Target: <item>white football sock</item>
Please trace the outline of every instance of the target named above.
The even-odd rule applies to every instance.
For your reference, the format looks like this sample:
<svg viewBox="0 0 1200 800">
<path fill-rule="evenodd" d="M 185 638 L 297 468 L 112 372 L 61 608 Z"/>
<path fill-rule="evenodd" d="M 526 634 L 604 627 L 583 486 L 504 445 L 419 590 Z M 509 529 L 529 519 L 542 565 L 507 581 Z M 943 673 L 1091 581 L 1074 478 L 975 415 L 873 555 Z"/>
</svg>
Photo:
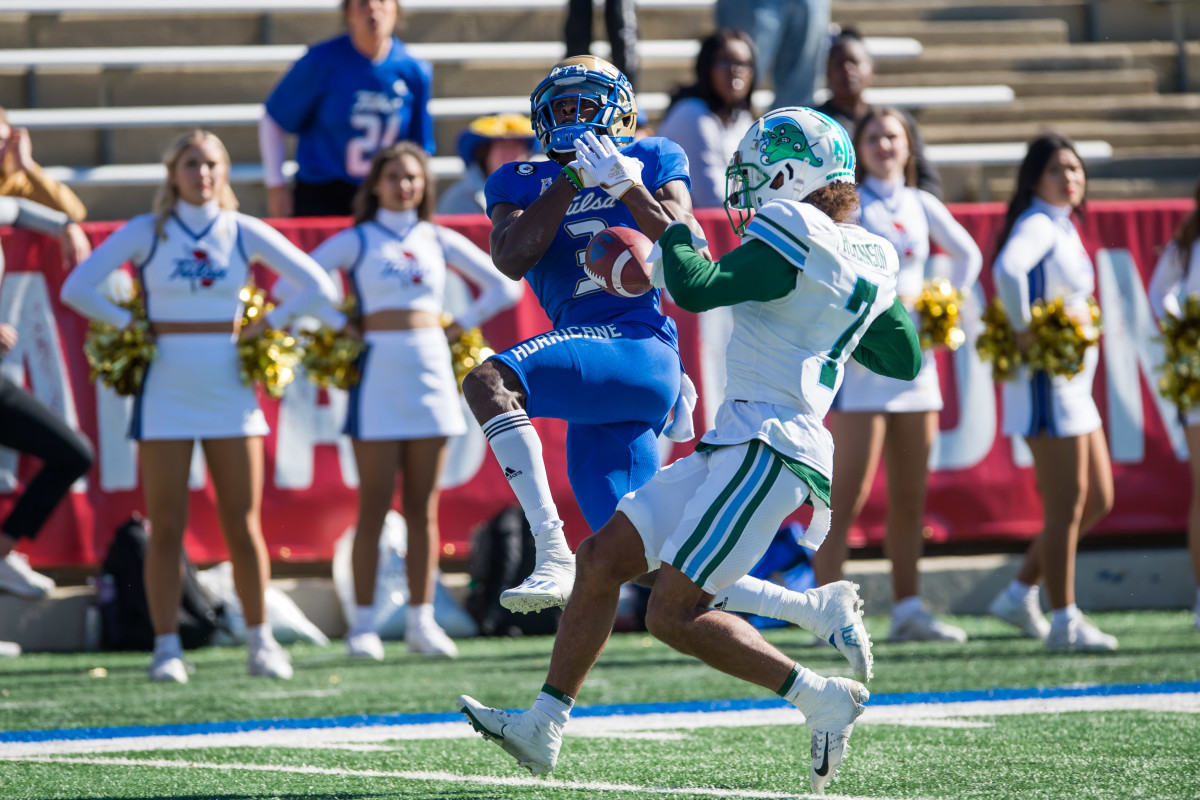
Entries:
<svg viewBox="0 0 1200 800">
<path fill-rule="evenodd" d="M 793 668 L 792 672 L 785 684 L 777 691 L 778 695 L 807 715 L 822 702 L 821 691 L 825 688 L 827 679 L 796 663 Z"/>
<path fill-rule="evenodd" d="M 352 635 L 374 632 L 375 628 L 375 609 L 374 605 L 356 605 L 354 623 L 351 630 Z"/>
<path fill-rule="evenodd" d="M 562 526 L 549 486 L 540 439 L 524 410 L 503 413 L 483 423 L 482 429 L 501 468 L 525 514 L 535 537 L 544 532 Z"/>
<path fill-rule="evenodd" d="M 569 715 L 574 703 L 574 699 L 560 692 L 547 684 L 544 684 L 532 707 L 544 713 L 560 725 L 565 725 L 569 719 Z"/>
<path fill-rule="evenodd" d="M 155 637 L 154 652 L 155 659 L 173 657 L 182 658 L 182 649 L 180 637 L 178 633 L 161 634 Z"/>
<path fill-rule="evenodd" d="M 1014 578 L 1010 583 L 1006 590 L 1011 600 L 1016 603 L 1021 603 L 1030 592 L 1037 590 L 1037 585 L 1033 586 L 1024 583 Z"/>
<path fill-rule="evenodd" d="M 1082 616 L 1081 612 L 1073 602 L 1064 608 L 1052 610 L 1051 615 L 1052 625 L 1059 626 L 1069 623 L 1071 620 Z"/>
<path fill-rule="evenodd" d="M 421 603 L 423 604 L 411 605 L 406 608 L 406 624 L 409 629 L 417 627 L 424 627 L 434 622 L 434 612 L 433 605 L 429 603 Z"/>
<path fill-rule="evenodd" d="M 921 610 L 923 604 L 919 595 L 913 595 L 894 602 L 892 613 L 892 618 L 893 622 L 899 622 L 907 619 Z"/>
<path fill-rule="evenodd" d="M 248 649 L 253 652 L 276 643 L 269 623 L 263 623 L 255 626 L 248 626 L 246 630 L 246 642 Z"/>
<path fill-rule="evenodd" d="M 793 592 L 778 584 L 749 576 L 745 576 L 733 584 L 718 591 L 708 606 L 731 612 L 751 614 L 776 619 L 785 619 L 795 621 L 790 617 L 781 616 L 788 595 L 795 595 L 801 605 L 807 605 L 807 598 L 801 593 Z"/>
</svg>

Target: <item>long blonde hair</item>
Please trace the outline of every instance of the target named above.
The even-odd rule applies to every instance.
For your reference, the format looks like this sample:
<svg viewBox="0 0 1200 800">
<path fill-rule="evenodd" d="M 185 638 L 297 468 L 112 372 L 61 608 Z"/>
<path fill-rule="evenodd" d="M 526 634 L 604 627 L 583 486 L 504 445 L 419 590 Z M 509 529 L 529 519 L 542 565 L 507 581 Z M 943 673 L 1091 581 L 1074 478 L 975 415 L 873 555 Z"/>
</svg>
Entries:
<svg viewBox="0 0 1200 800">
<path fill-rule="evenodd" d="M 155 216 L 154 230 L 158 237 L 165 238 L 164 226 L 179 199 L 179 193 L 172 177 L 180 159 L 188 148 L 208 143 L 216 146 L 226 169 L 226 179 L 224 185 L 220 187 L 217 199 L 220 207 L 225 210 L 236 210 L 239 204 L 228 182 L 231 163 L 228 152 L 221 140 L 212 132 L 201 129 L 194 129 L 176 140 L 164 153 L 163 162 L 167 169 L 167 174 L 163 184 L 158 189 L 153 200 L 152 209 Z"/>
</svg>

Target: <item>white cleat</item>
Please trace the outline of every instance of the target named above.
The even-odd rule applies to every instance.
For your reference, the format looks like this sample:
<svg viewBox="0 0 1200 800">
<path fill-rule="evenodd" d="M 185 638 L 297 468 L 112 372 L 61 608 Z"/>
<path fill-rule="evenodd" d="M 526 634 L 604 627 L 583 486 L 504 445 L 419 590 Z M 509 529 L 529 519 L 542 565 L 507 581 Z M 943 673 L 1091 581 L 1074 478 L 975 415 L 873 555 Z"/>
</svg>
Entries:
<svg viewBox="0 0 1200 800">
<path fill-rule="evenodd" d="M 1046 649 L 1073 652 L 1106 652 L 1118 650 L 1118 642 L 1116 638 L 1099 630 L 1091 621 L 1081 615 L 1061 624 L 1053 623 L 1045 641 Z"/>
<path fill-rule="evenodd" d="M 857 680 L 865 682 L 873 678 L 873 658 L 870 641 L 862 621 L 863 602 L 857 593 L 859 585 L 843 580 L 805 591 L 815 608 L 815 622 L 813 632 L 819 639 L 832 645 L 845 656 L 851 666 Z"/>
<path fill-rule="evenodd" d="M 575 564 L 573 555 L 568 559 L 549 559 L 537 565 L 533 572 L 519 585 L 503 592 L 500 598 L 500 604 L 506 609 L 515 613 L 529 613 L 541 611 L 548 608 L 565 606 L 572 592 L 575 574 Z"/>
<path fill-rule="evenodd" d="M 150 679 L 155 682 L 187 684 L 189 680 L 189 669 L 181 657 L 176 655 L 155 656 L 148 673 Z"/>
<path fill-rule="evenodd" d="M 290 656 L 277 642 L 271 642 L 251 652 L 247 660 L 247 668 L 250 675 L 288 680 L 294 676 Z"/>
<path fill-rule="evenodd" d="M 346 637 L 347 652 L 350 657 L 358 659 L 368 659 L 380 662 L 384 661 L 384 649 L 380 638 L 376 632 L 371 631 L 352 633 Z"/>
<path fill-rule="evenodd" d="M 458 698 L 457 705 L 460 711 L 466 715 L 473 729 L 482 735 L 484 739 L 496 743 L 534 776 L 550 773 L 554 769 L 561 746 L 561 726 L 540 710 L 532 709 L 518 713 L 511 713 L 484 706 L 469 696 L 463 695 Z"/>
<path fill-rule="evenodd" d="M 967 641 L 967 634 L 962 629 L 939 620 L 923 608 L 903 619 L 898 623 L 893 619 L 888 642 L 934 642 L 938 641 L 962 643 Z"/>
<path fill-rule="evenodd" d="M 1021 602 L 1014 601 L 1006 588 L 996 595 L 988 607 L 989 614 L 1017 627 L 1029 638 L 1045 640 L 1050 632 L 1050 625 L 1041 610 L 1039 596 L 1036 590 L 1028 592 Z"/>
<path fill-rule="evenodd" d="M 436 622 L 431 620 L 421 625 L 410 625 L 406 630 L 405 636 L 408 653 L 430 656 L 454 658 L 458 655 L 458 649 L 455 643 Z"/>
<path fill-rule="evenodd" d="M 25 555 L 12 550 L 8 555 L 0 559 L 0 589 L 21 597 L 36 599 L 48 596 L 56 587 L 56 583 L 49 577 L 37 572 L 30 567 Z"/>
<path fill-rule="evenodd" d="M 825 787 L 837 773 L 849 750 L 848 740 L 856 720 L 863 712 L 871 693 L 862 684 L 845 678 L 836 677 L 828 679 L 824 690 L 820 709 L 806 716 L 806 723 L 812 731 L 811 746 L 811 790 L 816 793 L 822 793 Z"/>
</svg>

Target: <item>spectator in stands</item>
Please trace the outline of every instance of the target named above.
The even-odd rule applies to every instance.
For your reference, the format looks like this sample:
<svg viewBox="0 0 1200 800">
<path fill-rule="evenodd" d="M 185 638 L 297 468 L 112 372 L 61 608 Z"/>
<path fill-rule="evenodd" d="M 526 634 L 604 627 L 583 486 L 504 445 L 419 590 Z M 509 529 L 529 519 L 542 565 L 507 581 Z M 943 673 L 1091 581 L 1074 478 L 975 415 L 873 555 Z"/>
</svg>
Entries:
<svg viewBox="0 0 1200 800">
<path fill-rule="evenodd" d="M 428 63 L 409 55 L 404 45 L 393 33 L 399 19 L 398 0 L 342 0 L 341 7 L 349 33 L 314 45 L 293 66 L 268 97 L 258 131 L 270 216 L 350 216 L 357 187 L 368 172 L 373 154 L 399 140 L 414 140 L 430 153 L 434 151 L 433 124 L 427 106 L 432 90 L 432 70 Z M 298 169 L 293 192 L 289 192 L 282 170 L 288 133 L 298 135 L 296 158 Z"/>
<path fill-rule="evenodd" d="M 720 208 L 724 204 L 727 165 L 742 136 L 752 121 L 751 97 L 756 81 L 755 52 L 749 35 L 741 31 L 724 28 L 702 40 L 695 67 L 696 82 L 674 91 L 667 113 L 655 134 L 679 143 L 687 156 L 692 184 L 692 201 L 696 208 Z"/>
<path fill-rule="evenodd" d="M 857 125 L 870 109 L 863 95 L 874 83 L 874 60 L 868 52 L 862 35 L 856 27 L 846 25 L 835 38 L 829 52 L 826 77 L 831 98 L 816 109 L 838 121 L 853 136 Z M 916 187 L 941 198 L 940 178 L 935 167 L 927 160 L 918 127 L 910 115 L 902 111 L 912 136 L 913 150 L 917 173 Z"/>
<path fill-rule="evenodd" d="M 1091 389 L 1098 361 L 1098 347 L 1087 347 L 1083 372 L 1069 378 L 1021 368 L 1017 376 L 1003 385 L 1003 434 L 1023 436 L 1032 454 L 1037 482 L 1043 505 L 1043 529 L 1030 546 L 1017 577 L 991 602 L 990 613 L 1021 628 L 1030 637 L 1044 639 L 1049 650 L 1108 651 L 1117 649 L 1117 638 L 1100 631 L 1075 605 L 1074 574 L 1077 543 L 1112 508 L 1114 489 L 1109 450 Z M 1053 132 L 1032 140 L 1018 172 L 1016 187 L 1005 216 L 993 270 L 996 291 L 1015 330 L 1018 349 L 1026 353 L 1034 340 L 1030 328 L 1032 302 L 1061 298 L 1068 313 L 1082 325 L 1091 325 L 1090 303 L 1095 289 L 1095 272 L 1071 217 L 1085 207 L 1086 171 L 1072 141 Z M 1053 615 L 1049 626 L 1041 613 L 1037 585 L 1044 579 Z"/>
<path fill-rule="evenodd" d="M 637 20 L 635 0 L 604 0 L 606 29 L 611 48 L 610 60 L 625 76 L 636 88 L 639 62 L 637 51 Z M 566 57 L 589 54 L 593 38 L 593 0 L 569 0 L 565 28 Z"/>
<path fill-rule="evenodd" d="M 1157 319 L 1162 320 L 1169 315 L 1179 319 L 1184 313 L 1182 302 L 1194 295 L 1200 295 L 1200 181 L 1195 188 L 1195 205 L 1190 213 L 1178 226 L 1173 237 L 1164 249 L 1156 265 L 1148 290 L 1150 303 Z M 1190 458 L 1192 481 L 1191 502 L 1188 520 L 1188 542 L 1194 573 L 1200 586 L 1200 409 L 1193 408 L 1183 415 L 1183 419 Z M 1198 587 L 1195 606 L 1195 626 L 1200 631 L 1200 589 Z"/>
<path fill-rule="evenodd" d="M 32 156 L 32 141 L 27 129 L 14 127 L 9 124 L 4 108 L 0 106 L 0 196 L 25 198 L 65 214 L 74 222 L 81 222 L 86 218 L 87 210 L 79 199 L 69 188 L 44 173 Z M 74 250 L 76 257 L 72 264 L 87 256 L 87 252 L 78 253 L 80 244 L 87 242 L 78 226 L 73 226 L 70 245 Z"/>
<path fill-rule="evenodd" d="M 274 640 L 266 616 L 265 594 L 270 568 L 260 517 L 263 476 L 263 436 L 269 431 L 254 390 L 240 380 L 237 338 L 242 309 L 239 294 L 250 277 L 250 263 L 258 262 L 304 287 L 298 295 L 240 332 L 244 340 L 261 334 L 267 326 L 282 327 L 296 314 L 308 312 L 337 295 L 330 279 L 316 263 L 263 221 L 236 212 L 237 202 L 228 183 L 229 155 L 217 136 L 198 129 L 178 139 L 164 157 L 167 176 L 155 198 L 152 212 L 135 217 L 111 235 L 68 278 L 62 289 L 62 301 L 86 316 L 123 328 L 134 322 L 131 312 L 109 300 L 97 286 L 127 261 L 138 265 L 142 292 L 158 351 L 136 398 L 130 436 L 140 441 L 141 480 L 151 529 L 144 576 L 156 639 L 151 680 L 188 682 L 178 631 L 183 537 L 188 519 L 188 479 L 194 440 L 200 439 L 217 499 L 217 508 L 247 626 L 248 670 L 253 675 L 290 679 L 292 671 L 288 655 Z"/>
<path fill-rule="evenodd" d="M 474 120 L 460 133 L 457 145 L 458 153 L 465 165 L 464 175 L 438 201 L 437 214 L 463 214 L 486 213 L 484 187 L 487 177 L 504 164 L 517 161 L 528 161 L 537 145 L 537 140 L 528 117 L 518 114 L 506 113 L 480 117 Z"/>
<path fill-rule="evenodd" d="M 831 0 L 717 0 L 715 14 L 717 26 L 747 31 L 756 47 L 759 69 L 763 75 L 770 75 L 775 92 L 773 108 L 797 106 L 810 107 L 815 104 L 815 94 L 820 87 L 822 67 L 827 58 L 831 17 Z"/>
<path fill-rule="evenodd" d="M 919 591 L 918 562 L 921 554 L 929 455 L 938 429 L 938 415 L 943 406 L 934 354 L 925 350 L 920 372 L 912 382 L 880 376 L 853 360 L 847 362 L 844 379 L 827 422 L 835 443 L 832 507 L 837 509 L 828 538 L 813 558 L 819 584 L 840 580 L 847 552 L 846 535 L 868 499 L 881 455 L 886 463 L 888 500 L 885 550 L 892 566 L 893 602 L 890 641 L 967 641 L 965 632 L 934 617 L 923 605 Z M 854 137 L 862 226 L 892 243 L 900 259 L 897 296 L 911 314 L 923 288 L 931 240 L 951 257 L 951 284 L 969 294 L 983 264 L 977 244 L 937 198 L 916 188 L 916 172 L 912 149 L 912 136 L 903 116 L 896 108 L 872 108 L 860 122 Z"/>
<path fill-rule="evenodd" d="M 345 432 L 351 435 L 360 479 L 358 519 L 352 555 L 357 615 L 346 641 L 350 655 L 383 660 L 384 653 L 376 630 L 374 602 L 379 540 L 392 501 L 398 472 L 403 475 L 402 505 L 408 531 L 406 565 L 410 598 L 406 614 L 407 651 L 426 655 L 455 656 L 458 648 L 434 620 L 433 600 L 439 552 L 438 481 L 446 452 L 447 438 L 468 431 L 446 343 L 518 301 L 523 287 L 499 274 L 489 256 L 457 232 L 432 224 L 435 182 L 426 153 L 415 143 L 399 142 L 378 153 L 355 201 L 355 226 L 328 239 L 313 252 L 314 259 L 327 270 L 352 274 L 361 323 L 327 306 L 319 313 L 329 327 L 363 335 L 369 346 L 360 365 L 362 380 L 352 391 Z M 464 313 L 444 328 L 441 319 L 447 267 L 451 265 L 480 286 L 481 293 Z"/>
<path fill-rule="evenodd" d="M 24 556 L 14 550 L 21 539 L 33 539 L 74 482 L 86 472 L 93 460 L 92 448 L 85 438 L 4 374 L 0 372 L 0 446 L 41 459 L 41 466 L 0 525 L 0 590 L 35 599 L 46 596 L 56 588 L 53 580 L 31 569 Z M 66 214 L 24 198 L 0 197 L 0 225 L 32 230 L 60 237 L 66 269 L 73 267 L 79 254 L 86 257 L 89 252 L 86 237 L 80 232 L 81 241 L 73 241 L 71 229 L 80 227 Z M 0 322 L 0 360 L 16 346 L 18 339 L 17 328 Z M 0 278 L 3 278 L 4 258 L 0 250 Z"/>
</svg>

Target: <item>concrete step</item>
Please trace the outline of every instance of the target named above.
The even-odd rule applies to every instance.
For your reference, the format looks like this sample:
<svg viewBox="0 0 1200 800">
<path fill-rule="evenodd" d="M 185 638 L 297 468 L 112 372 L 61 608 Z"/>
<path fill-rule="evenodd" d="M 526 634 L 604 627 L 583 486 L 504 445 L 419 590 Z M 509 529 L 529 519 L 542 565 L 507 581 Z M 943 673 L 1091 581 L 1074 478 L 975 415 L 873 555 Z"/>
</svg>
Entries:
<svg viewBox="0 0 1200 800">
<path fill-rule="evenodd" d="M 1020 71 L 1116 69 L 1138 67 L 1156 67 L 1159 62 L 1173 62 L 1176 47 L 1168 42 L 1137 42 L 1133 43 L 1113 43 L 1011 44 L 962 46 L 952 45 L 926 47 L 919 58 L 877 63 L 876 71 L 881 74 L 913 74 L 923 72 L 953 72 L 965 70 L 1005 70 Z"/>
<path fill-rule="evenodd" d="M 877 75 L 876 86 L 998 85 L 1006 85 L 1012 88 L 1018 97 L 1062 96 L 1068 94 L 1095 96 L 1151 93 L 1156 91 L 1157 75 L 1154 70 L 1146 68 L 1126 68 L 1128 69 L 1018 71 L 1014 70 L 986 70 L 966 69 L 944 72 L 927 72 L 886 75 Z"/>
<path fill-rule="evenodd" d="M 1200 93 L 1162 95 L 1155 92 L 1133 95 L 1098 95 L 1074 94 L 1067 96 L 1020 98 L 1008 105 L 991 107 L 975 106 L 952 108 L 929 108 L 915 112 L 919 123 L 925 125 L 953 123 L 970 124 L 1040 121 L 1051 127 L 1066 119 L 1115 120 L 1137 122 L 1148 122 L 1195 119 L 1200 113 Z"/>
<path fill-rule="evenodd" d="M 1088 182 L 1087 195 L 1090 200 L 1117 200 L 1183 198 L 1192 197 L 1196 183 L 1192 180 L 1158 180 L 1146 178 L 1090 178 Z M 1012 195 L 1015 185 L 1015 179 L 1011 177 L 994 177 L 987 180 L 987 190 L 993 199 L 1004 200 Z"/>
<path fill-rule="evenodd" d="M 1068 41 L 1069 26 L 1062 19 L 1014 19 L 979 21 L 881 20 L 858 20 L 858 27 L 868 36 L 889 36 L 916 38 L 924 47 L 981 44 L 1031 44 L 1035 43 L 1060 44 Z"/>
<path fill-rule="evenodd" d="M 1078 41 L 1086 39 L 1088 0 L 952 0 L 840 0 L 833 6 L 833 19 L 840 24 L 869 20 L 873 22 L 952 21 L 971 21 L 1049 19 L 1067 24 L 1071 40 Z"/>
<path fill-rule="evenodd" d="M 1054 130 L 1079 140 L 1101 140 L 1109 142 L 1114 148 L 1143 146 L 1150 141 L 1160 146 L 1200 149 L 1200 117 L 1189 120 L 1179 120 L 1147 123 L 1120 121 L 1065 120 L 1054 126 Z M 929 143 L 1009 142 L 1031 140 L 1049 127 L 1040 120 L 1003 123 L 940 125 L 921 125 L 922 136 Z"/>
</svg>

